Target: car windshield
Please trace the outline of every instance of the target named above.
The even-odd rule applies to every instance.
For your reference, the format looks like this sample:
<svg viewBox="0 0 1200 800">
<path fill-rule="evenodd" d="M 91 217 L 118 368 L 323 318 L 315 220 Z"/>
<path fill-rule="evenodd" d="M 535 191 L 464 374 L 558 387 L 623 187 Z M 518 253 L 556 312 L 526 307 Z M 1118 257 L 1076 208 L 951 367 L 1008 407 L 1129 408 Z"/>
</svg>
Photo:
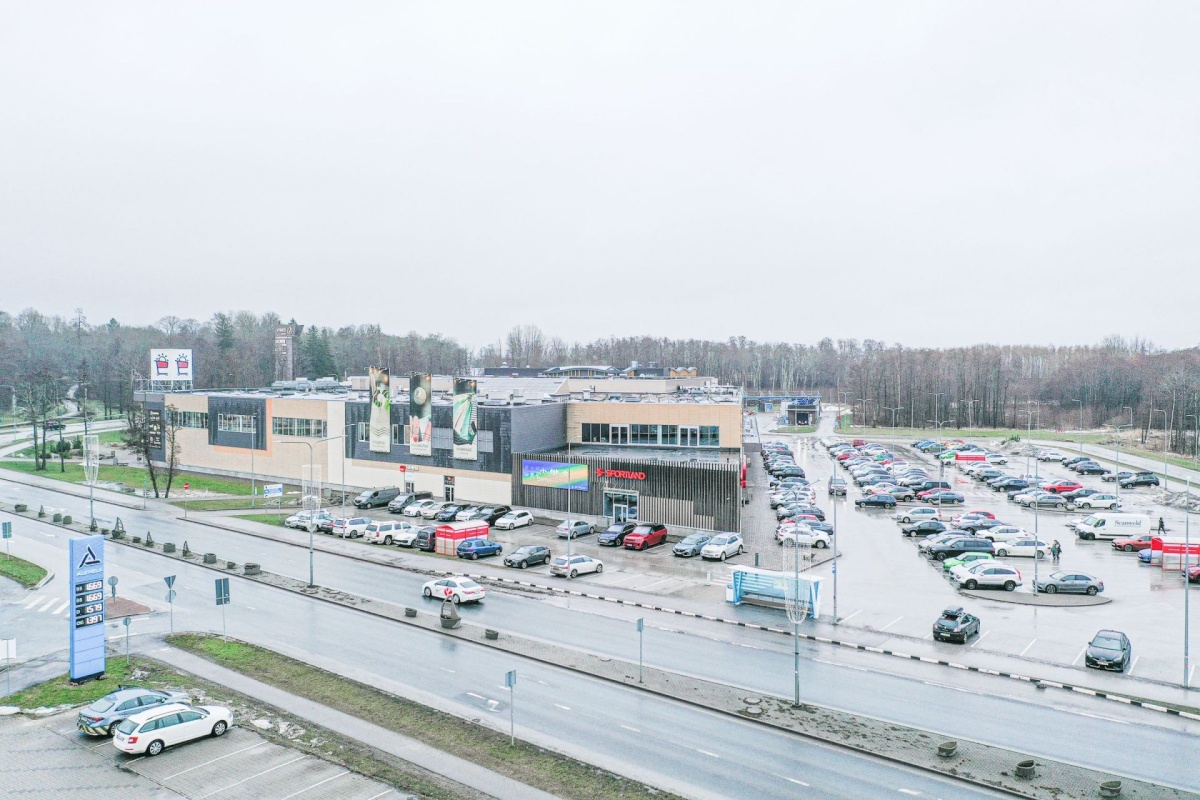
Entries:
<svg viewBox="0 0 1200 800">
<path fill-rule="evenodd" d="M 624 529 L 624 525 L 617 524 L 609 527 L 606 531 L 606 533 L 621 533 Z"/>
<path fill-rule="evenodd" d="M 138 724 L 129 719 L 124 720 L 118 725 L 116 730 L 121 733 L 127 735 L 133 732 L 137 727 Z"/>
<path fill-rule="evenodd" d="M 686 537 L 682 540 L 681 544 L 692 545 L 701 543 L 707 540 L 707 537 L 693 534 Z"/>
<path fill-rule="evenodd" d="M 647 534 L 651 532 L 651 527 L 648 525 L 638 525 L 633 532 L 639 534 Z"/>
<path fill-rule="evenodd" d="M 716 537 L 710 540 L 709 544 L 714 545 L 724 545 L 728 543 L 727 537 Z"/>
<path fill-rule="evenodd" d="M 1108 649 L 1120 649 L 1121 643 L 1119 639 L 1111 636 L 1098 635 L 1093 641 L 1092 644 L 1097 647 Z"/>
</svg>

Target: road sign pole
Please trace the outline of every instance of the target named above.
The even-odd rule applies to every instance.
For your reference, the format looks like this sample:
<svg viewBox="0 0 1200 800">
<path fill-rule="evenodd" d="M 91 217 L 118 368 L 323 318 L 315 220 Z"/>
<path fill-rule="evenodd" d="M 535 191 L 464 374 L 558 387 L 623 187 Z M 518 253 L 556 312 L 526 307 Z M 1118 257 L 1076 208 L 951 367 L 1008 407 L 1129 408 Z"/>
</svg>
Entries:
<svg viewBox="0 0 1200 800">
<path fill-rule="evenodd" d="M 128 668 L 130 661 L 130 636 L 131 618 L 126 616 L 123 620 L 123 624 L 125 628 L 126 648 L 126 663 Z"/>
<path fill-rule="evenodd" d="M 637 618 L 637 631 L 639 635 L 639 684 L 643 683 L 643 642 L 644 618 Z"/>
<path fill-rule="evenodd" d="M 222 605 L 222 638 L 227 640 L 226 621 L 225 605 Z"/>
<path fill-rule="evenodd" d="M 515 696 L 516 670 L 511 670 L 506 673 L 506 685 L 510 693 L 510 746 L 515 745 Z"/>
</svg>

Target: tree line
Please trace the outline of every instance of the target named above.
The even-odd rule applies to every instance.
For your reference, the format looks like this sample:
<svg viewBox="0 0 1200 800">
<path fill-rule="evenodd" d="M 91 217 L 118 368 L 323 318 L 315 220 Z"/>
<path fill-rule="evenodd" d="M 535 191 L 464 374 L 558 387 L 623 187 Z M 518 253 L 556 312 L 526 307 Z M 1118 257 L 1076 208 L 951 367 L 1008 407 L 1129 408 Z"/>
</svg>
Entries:
<svg viewBox="0 0 1200 800">
<path fill-rule="evenodd" d="M 758 342 L 737 336 L 722 341 L 657 337 L 610 337 L 587 342 L 567 342 L 530 325 L 515 326 L 495 341 L 473 350 L 441 334 L 392 334 L 375 324 L 336 328 L 308 325 L 299 340 L 299 374 L 310 378 L 361 375 L 371 366 L 385 366 L 398 376 L 414 371 L 461 375 L 474 367 L 541 367 L 580 364 L 692 367 L 725 383 L 744 386 L 749 395 L 812 393 L 850 410 L 857 425 L 932 428 L 940 426 L 1062 430 L 1123 426 L 1145 441 L 1166 431 L 1169 448 L 1190 455 L 1195 451 L 1200 420 L 1200 349 L 1165 351 L 1144 340 L 1110 337 L 1098 344 L 1072 346 L 988 345 L 948 348 L 911 348 L 879 341 L 825 338 L 815 343 Z M 150 348 L 189 348 L 193 350 L 196 388 L 262 387 L 275 377 L 274 334 L 283 319 L 275 313 L 219 312 L 206 321 L 166 316 L 153 325 L 90 322 L 80 309 L 72 317 L 50 316 L 28 308 L 15 315 L 0 312 L 0 405 L 10 391 L 24 419 L 42 418 L 61 407 L 71 386 L 109 414 L 123 414 L 130 408 L 135 377 L 147 377 Z"/>
</svg>

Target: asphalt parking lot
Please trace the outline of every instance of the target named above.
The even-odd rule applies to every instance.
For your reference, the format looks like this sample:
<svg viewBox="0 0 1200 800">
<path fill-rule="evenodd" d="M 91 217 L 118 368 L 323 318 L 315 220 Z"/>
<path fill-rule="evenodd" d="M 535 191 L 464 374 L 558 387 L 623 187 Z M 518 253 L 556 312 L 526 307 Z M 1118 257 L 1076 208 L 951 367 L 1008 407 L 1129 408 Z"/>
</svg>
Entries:
<svg viewBox="0 0 1200 800">
<path fill-rule="evenodd" d="M 963 505 L 946 508 L 950 515 L 974 509 L 992 511 L 998 518 L 1037 534 L 1047 544 L 1057 539 L 1064 549 L 1058 565 L 1045 558 L 1035 568 L 1040 576 L 1059 568 L 1089 573 L 1105 581 L 1105 606 L 1048 608 L 963 596 L 902 536 L 890 510 L 855 510 L 852 501 L 862 493 L 852 486 L 848 497 L 839 501 L 839 616 L 844 624 L 898 639 L 931 639 L 930 625 L 944 606 L 963 605 L 983 620 L 982 635 L 967 643 L 967 647 L 1082 668 L 1082 651 L 1097 629 L 1110 628 L 1125 631 L 1134 642 L 1134 661 L 1129 672 L 1138 677 L 1176 683 L 1182 679 L 1183 598 L 1187 587 L 1179 575 L 1139 562 L 1135 553 L 1116 552 L 1107 540 L 1079 541 L 1065 523 L 1087 512 L 1024 509 L 950 466 L 944 476 L 967 499 Z M 797 461 L 818 481 L 845 474 L 819 445 L 810 449 L 796 448 Z M 1155 520 L 1161 512 L 1172 526 L 1172 515 L 1158 507 L 1153 489 L 1135 489 L 1121 491 L 1124 510 L 1150 514 Z M 1038 465 L 1039 475 L 1074 478 L 1088 488 L 1112 487 L 1097 477 L 1081 477 L 1056 463 Z M 937 461 L 903 443 L 881 440 L 910 463 L 920 464 L 937 476 Z M 1025 585 L 1016 591 L 1030 593 L 1035 569 L 1034 559 L 1008 556 L 1004 561 L 1020 569 Z M 1014 458 L 1004 469 L 1014 474 L 1025 472 L 1024 458 Z M 817 565 L 813 573 L 831 578 L 830 565 Z M 950 656 L 962 645 L 937 643 Z M 793 443 L 797 437 L 765 435 L 764 440 L 778 439 Z M 825 496 L 818 492 L 818 504 L 831 511 Z M 833 613 L 828 596 L 823 611 Z M 888 647 L 886 638 L 874 644 Z"/>
<path fill-rule="evenodd" d="M 84 736 L 75 727 L 76 710 L 38 719 L 17 716 L 0 719 L 0 746 L 6 757 L 0 760 L 0 795 L 13 797 L 54 800 L 86 796 L 159 799 L 219 797 L 226 800 L 399 800 L 408 796 L 334 764 L 269 742 L 250 729 L 234 726 L 224 737 L 202 739 L 168 750 L 153 759 L 119 753 L 108 738 L 100 739 Z"/>
</svg>

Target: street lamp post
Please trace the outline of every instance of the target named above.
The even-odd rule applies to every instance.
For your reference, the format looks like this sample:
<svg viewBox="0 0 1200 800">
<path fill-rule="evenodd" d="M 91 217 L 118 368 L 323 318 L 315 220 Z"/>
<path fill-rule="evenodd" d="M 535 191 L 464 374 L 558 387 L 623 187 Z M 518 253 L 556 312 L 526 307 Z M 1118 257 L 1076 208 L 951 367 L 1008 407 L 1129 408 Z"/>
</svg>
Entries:
<svg viewBox="0 0 1200 800">
<path fill-rule="evenodd" d="M 309 577 L 308 588 L 314 588 L 314 547 L 315 513 L 317 509 L 311 509 L 307 525 L 309 536 Z M 313 443 L 305 441 L 284 441 L 279 444 L 288 444 L 303 445 L 309 447 L 309 480 L 312 481 L 314 464 L 313 459 Z M 345 433 L 316 440 L 317 444 L 343 438 Z M 343 488 L 343 510 L 344 506 L 344 486 Z M 343 480 L 344 478 L 344 459 L 343 461 Z M 344 458 L 344 447 L 343 449 L 343 460 Z"/>
<path fill-rule="evenodd" d="M 1183 684 L 1185 689 L 1190 688 L 1190 629 L 1189 625 L 1190 599 L 1190 591 L 1187 570 L 1191 560 L 1190 539 L 1190 489 L 1191 479 L 1189 475 L 1186 485 L 1184 506 L 1185 514 L 1185 554 L 1183 562 L 1184 596 L 1185 600 L 1184 609 L 1184 629 L 1183 638 L 1184 646 L 1183 665 L 1184 669 Z"/>
<path fill-rule="evenodd" d="M 934 419 L 935 429 L 939 429 L 941 426 L 937 423 L 939 415 L 939 409 L 940 403 L 938 399 L 939 398 L 946 395 L 946 393 L 931 393 L 927 392 L 926 394 L 935 397 Z"/>
<path fill-rule="evenodd" d="M 1151 409 L 1151 419 L 1150 424 L 1152 424 L 1152 418 L 1155 413 L 1162 413 L 1164 418 L 1164 434 L 1163 455 L 1164 475 L 1163 490 L 1167 490 L 1168 466 L 1168 453 L 1169 437 L 1168 424 L 1169 426 L 1167 411 L 1164 409 Z"/>
<path fill-rule="evenodd" d="M 832 552 L 833 556 L 832 565 L 833 589 L 833 623 L 836 627 L 839 623 L 838 606 L 838 578 L 837 559 L 838 555 L 837 538 L 837 532 L 838 528 L 837 519 L 837 494 L 832 494 L 833 527 L 832 536 Z M 830 485 L 835 476 L 831 476 L 826 483 Z"/>
<path fill-rule="evenodd" d="M 1079 404 L 1079 408 L 1080 422 L 1079 426 L 1080 430 L 1079 449 L 1080 456 L 1083 454 L 1083 441 L 1082 437 L 1083 431 L 1083 404 L 1081 399 L 1072 399 L 1067 402 L 1075 402 Z"/>
<path fill-rule="evenodd" d="M 1117 498 L 1118 508 L 1120 501 L 1120 463 L 1119 459 L 1121 450 L 1121 431 L 1125 428 L 1132 428 L 1132 425 L 1120 425 L 1116 426 L 1117 440 L 1117 446 L 1115 452 L 1115 494 Z"/>
<path fill-rule="evenodd" d="M 862 403 L 863 417 L 863 423 L 865 427 L 867 417 L 866 416 L 865 406 L 866 402 L 873 402 L 874 400 L 870 398 L 856 398 L 856 402 L 857 401 Z"/>
<path fill-rule="evenodd" d="M 892 415 L 892 422 L 891 426 L 893 430 L 893 436 L 895 436 L 896 420 L 896 413 L 900 410 L 904 410 L 904 407 L 890 407 L 882 406 L 881 409 L 891 411 Z"/>
</svg>

